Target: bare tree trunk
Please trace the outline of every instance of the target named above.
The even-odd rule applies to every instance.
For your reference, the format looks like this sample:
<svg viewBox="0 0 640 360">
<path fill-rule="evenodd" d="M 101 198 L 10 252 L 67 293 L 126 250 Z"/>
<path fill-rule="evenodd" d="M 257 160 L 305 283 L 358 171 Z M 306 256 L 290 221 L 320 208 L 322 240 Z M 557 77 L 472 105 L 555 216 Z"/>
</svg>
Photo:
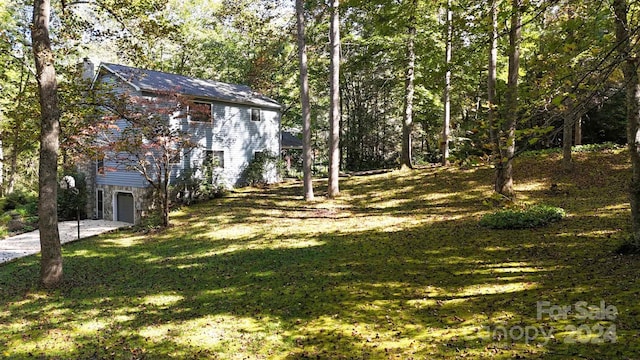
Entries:
<svg viewBox="0 0 640 360">
<path fill-rule="evenodd" d="M 407 47 L 407 65 L 405 77 L 405 92 L 403 120 L 402 156 L 402 167 L 413 168 L 412 159 L 412 141 L 413 119 L 414 82 L 415 78 L 415 48 L 414 44 L 416 32 L 415 19 L 415 11 L 417 4 L 417 0 L 411 0 L 411 5 L 412 9 L 409 13 Z"/>
<path fill-rule="evenodd" d="M 171 162 L 168 155 L 165 153 L 163 158 L 164 162 L 163 170 L 162 175 L 163 179 L 160 179 L 160 185 L 162 188 L 162 226 L 165 228 L 169 226 L 170 200 L 170 191 L 169 187 L 170 175 L 170 164 Z"/>
<path fill-rule="evenodd" d="M 60 113 L 58 103 L 56 72 L 54 66 L 54 55 L 52 51 L 49 33 L 50 5 L 50 0 L 35 0 L 34 4 L 32 29 L 31 34 L 34 54 L 41 111 L 41 121 L 39 179 L 39 200 L 38 207 L 41 253 L 41 282 L 47 287 L 56 287 L 61 283 L 63 278 L 62 256 L 58 229 L 57 208 L 57 163 L 59 144 L 59 123 Z"/>
<path fill-rule="evenodd" d="M 573 129 L 574 125 L 573 122 L 574 115 L 573 108 L 571 105 L 564 115 L 563 132 L 563 156 L 562 163 L 563 169 L 567 171 L 571 170 L 573 166 L 572 157 L 573 133 Z"/>
<path fill-rule="evenodd" d="M 329 162 L 328 197 L 333 198 L 339 194 L 339 176 L 340 154 L 339 139 L 340 141 L 340 108 L 339 104 L 340 100 L 339 91 L 340 59 L 340 43 L 339 20 L 339 0 L 332 0 L 331 11 L 331 25 L 330 29 L 331 47 L 331 68 L 330 95 L 331 99 L 330 110 L 330 124 L 329 147 Z"/>
<path fill-rule="evenodd" d="M 615 14 L 616 32 L 616 39 L 619 44 L 618 50 L 623 61 L 622 66 L 626 88 L 627 124 L 627 138 L 632 168 L 632 174 L 631 183 L 629 188 L 630 194 L 631 216 L 633 239 L 634 244 L 640 244 L 640 132 L 640 81 L 638 77 L 638 58 L 632 54 L 630 32 L 628 25 L 628 6 L 626 0 L 614 0 L 613 5 Z"/>
<path fill-rule="evenodd" d="M 566 108 L 563 119 L 563 151 L 562 166 L 565 171 L 570 171 L 573 167 L 572 155 L 573 135 L 574 120 L 576 116 L 574 100 L 570 97 L 565 100 Z M 572 29 L 568 29 L 566 34 L 568 43 L 575 43 L 575 33 Z M 569 20 L 575 20 L 575 13 L 571 7 L 567 8 L 567 13 Z"/>
<path fill-rule="evenodd" d="M 497 70 L 497 58 L 498 36 L 498 15 L 497 0 L 492 0 L 490 11 L 491 11 L 491 36 L 489 56 L 488 67 L 488 74 L 487 89 L 489 133 L 492 146 L 492 151 L 495 157 L 500 155 L 500 145 L 498 135 L 497 110 L 496 98 Z"/>
<path fill-rule="evenodd" d="M 451 0 L 447 0 L 447 18 L 446 23 L 447 31 L 445 64 L 446 62 L 445 84 L 443 100 L 444 106 L 444 117 L 442 135 L 442 166 L 448 166 L 449 151 L 451 114 L 451 103 L 450 99 L 451 85 L 451 68 L 453 27 L 452 22 L 452 9 Z"/>
<path fill-rule="evenodd" d="M 513 160 L 515 153 L 515 134 L 518 116 L 518 87 L 519 71 L 521 28 L 521 0 L 512 0 L 512 8 L 510 33 L 508 82 L 506 96 L 504 136 L 506 140 L 501 149 L 500 161 L 496 167 L 496 178 L 495 191 L 513 200 L 515 193 L 513 187 Z"/>
<path fill-rule="evenodd" d="M 579 116 L 576 120 L 575 126 L 574 137 L 574 145 L 582 145 L 582 116 Z"/>
<path fill-rule="evenodd" d="M 10 159 L 9 166 L 9 171 L 6 188 L 6 194 L 10 194 L 14 192 L 14 189 L 16 180 L 16 176 L 18 169 L 18 147 L 16 143 L 14 138 L 12 147 L 9 159 Z"/>
<path fill-rule="evenodd" d="M 304 0 L 296 0 L 297 28 L 298 49 L 300 70 L 301 102 L 303 126 L 303 185 L 304 199 L 311 202 L 314 198 L 312 179 L 312 171 L 311 167 L 312 163 L 311 132 L 311 115 L 309 90 L 308 69 L 305 34 L 304 5 Z"/>
</svg>

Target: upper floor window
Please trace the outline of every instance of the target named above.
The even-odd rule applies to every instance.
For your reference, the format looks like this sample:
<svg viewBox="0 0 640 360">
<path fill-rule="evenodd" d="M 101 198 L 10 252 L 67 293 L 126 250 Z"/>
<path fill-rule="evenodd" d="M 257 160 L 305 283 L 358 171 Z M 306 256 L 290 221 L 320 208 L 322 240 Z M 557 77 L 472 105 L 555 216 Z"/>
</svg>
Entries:
<svg viewBox="0 0 640 360">
<path fill-rule="evenodd" d="M 104 157 L 105 156 L 102 156 L 98 158 L 96 162 L 96 170 L 97 174 L 103 175 L 105 174 Z"/>
<path fill-rule="evenodd" d="M 258 108 L 253 108 L 249 111 L 251 111 L 251 121 L 255 121 L 257 122 L 262 120 L 261 114 L 261 110 Z"/>
<path fill-rule="evenodd" d="M 189 110 L 190 120 L 196 122 L 212 122 L 212 107 L 210 103 L 193 102 L 189 104 Z"/>
</svg>

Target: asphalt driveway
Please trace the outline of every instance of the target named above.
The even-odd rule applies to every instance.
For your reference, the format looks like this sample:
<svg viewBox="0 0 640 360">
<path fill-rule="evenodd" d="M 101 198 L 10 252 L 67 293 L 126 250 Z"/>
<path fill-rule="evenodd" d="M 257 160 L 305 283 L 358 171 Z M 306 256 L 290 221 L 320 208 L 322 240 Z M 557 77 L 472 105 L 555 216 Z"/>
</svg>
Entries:
<svg viewBox="0 0 640 360">
<path fill-rule="evenodd" d="M 18 258 L 38 253 L 40 252 L 39 230 L 36 230 L 31 232 L 25 233 L 4 239 L 0 240 L 0 264 Z M 80 220 L 80 238 L 85 238 L 114 230 L 120 228 L 131 226 L 130 223 L 101 220 Z M 58 223 L 60 236 L 60 240 L 62 244 L 73 241 L 78 240 L 77 221 L 67 221 Z"/>
</svg>

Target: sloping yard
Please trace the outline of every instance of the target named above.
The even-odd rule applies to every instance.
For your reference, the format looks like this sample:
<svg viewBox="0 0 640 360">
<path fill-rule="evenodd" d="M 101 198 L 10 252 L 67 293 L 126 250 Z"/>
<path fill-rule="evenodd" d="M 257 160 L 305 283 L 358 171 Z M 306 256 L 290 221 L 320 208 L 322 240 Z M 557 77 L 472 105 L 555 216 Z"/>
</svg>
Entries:
<svg viewBox="0 0 640 360">
<path fill-rule="evenodd" d="M 173 227 L 165 232 L 149 234 L 118 232 L 64 246 L 66 286 L 50 294 L 37 288 L 38 257 L 29 257 L 0 267 L 0 358 L 162 359 L 166 358 L 275 359 L 421 359 L 456 358 L 633 359 L 640 353 L 640 257 L 615 254 L 628 229 L 629 210 L 625 190 L 629 171 L 626 154 L 617 150 L 577 155 L 575 173 L 562 175 L 557 154 L 517 160 L 516 185 L 521 201 L 564 207 L 569 217 L 558 223 L 534 230 L 491 230 L 478 226 L 479 217 L 493 210 L 486 203 L 491 194 L 492 169 L 484 168 L 465 170 L 441 168 L 350 178 L 341 183 L 343 194 L 339 200 L 306 204 L 299 200 L 300 184 L 287 184 L 267 190 L 245 190 L 225 198 L 172 213 Z"/>
</svg>

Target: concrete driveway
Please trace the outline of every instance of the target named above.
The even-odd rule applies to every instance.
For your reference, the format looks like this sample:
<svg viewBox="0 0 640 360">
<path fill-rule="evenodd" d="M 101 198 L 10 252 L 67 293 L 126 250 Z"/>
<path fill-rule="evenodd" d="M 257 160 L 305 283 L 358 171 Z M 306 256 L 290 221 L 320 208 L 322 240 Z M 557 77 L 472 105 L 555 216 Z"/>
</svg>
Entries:
<svg viewBox="0 0 640 360">
<path fill-rule="evenodd" d="M 25 233 L 8 238 L 0 240 L 0 264 L 18 258 L 38 253 L 40 252 L 39 230 L 36 230 L 31 232 Z M 80 238 L 85 238 L 114 230 L 120 228 L 131 226 L 133 225 L 129 223 L 101 220 L 80 220 Z M 60 238 L 62 244 L 73 241 L 78 240 L 77 221 L 67 221 L 58 223 Z"/>
</svg>

